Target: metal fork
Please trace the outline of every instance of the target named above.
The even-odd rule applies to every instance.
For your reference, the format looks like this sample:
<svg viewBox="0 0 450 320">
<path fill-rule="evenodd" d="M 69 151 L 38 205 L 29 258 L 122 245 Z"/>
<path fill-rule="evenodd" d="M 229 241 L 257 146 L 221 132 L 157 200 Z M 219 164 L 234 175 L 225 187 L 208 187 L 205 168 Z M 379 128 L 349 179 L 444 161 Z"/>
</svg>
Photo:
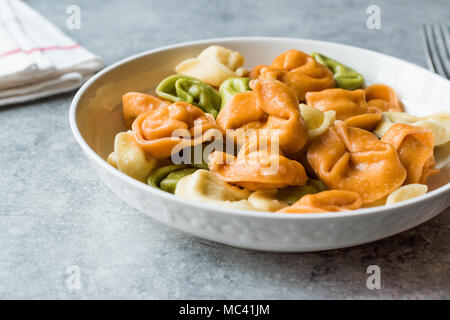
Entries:
<svg viewBox="0 0 450 320">
<path fill-rule="evenodd" d="M 439 25 L 433 24 L 423 24 L 421 28 L 427 63 L 430 70 L 448 79 L 450 78 L 450 39 L 449 24 L 443 24 Z"/>
</svg>

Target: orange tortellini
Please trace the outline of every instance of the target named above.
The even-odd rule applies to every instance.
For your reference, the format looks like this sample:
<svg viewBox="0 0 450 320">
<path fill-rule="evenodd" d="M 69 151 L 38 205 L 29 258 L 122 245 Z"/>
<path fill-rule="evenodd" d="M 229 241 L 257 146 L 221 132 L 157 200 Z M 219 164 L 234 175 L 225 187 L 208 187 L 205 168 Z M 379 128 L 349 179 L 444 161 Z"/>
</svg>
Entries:
<svg viewBox="0 0 450 320">
<path fill-rule="evenodd" d="M 253 78 L 257 78 L 262 81 L 273 80 L 278 80 L 283 82 L 292 88 L 299 101 L 304 102 L 307 92 L 318 91 L 335 87 L 334 77 L 332 72 L 325 66 L 318 62 L 311 56 L 299 50 L 289 50 L 276 57 L 270 66 L 261 65 L 254 68 L 249 75 Z"/>
<path fill-rule="evenodd" d="M 122 96 L 123 113 L 125 124 L 129 130 L 133 122 L 139 115 L 148 111 L 156 109 L 160 107 L 169 105 L 169 103 L 154 96 L 142 93 L 134 92 L 129 92 Z"/>
<path fill-rule="evenodd" d="M 234 131 L 237 135 L 236 137 L 239 144 L 244 144 L 243 139 L 238 136 L 248 136 L 248 132 L 254 132 L 258 134 L 276 135 L 279 143 L 279 148 L 286 154 L 291 154 L 296 152 L 304 146 L 308 138 L 308 132 L 300 112 L 298 102 L 292 90 L 286 85 L 279 81 L 264 81 L 255 80 L 250 83 L 252 91 L 241 92 L 233 96 L 231 100 L 223 107 L 216 119 L 217 123 L 224 131 L 230 129 L 239 129 Z M 240 130 L 243 134 L 239 135 Z"/>
<path fill-rule="evenodd" d="M 356 192 L 341 190 L 329 190 L 313 194 L 306 195 L 290 206 L 277 211 L 281 213 L 315 213 L 345 211 L 359 209 L 362 205 L 362 200 L 360 195 Z"/>
<path fill-rule="evenodd" d="M 371 107 L 376 108 L 383 112 L 403 112 L 403 106 L 401 102 L 398 98 L 394 90 L 388 86 L 383 84 L 373 84 L 365 89 L 365 93 L 368 106 Z"/>
<path fill-rule="evenodd" d="M 377 200 L 387 195 L 402 185 L 406 178 L 407 173 L 400 160 L 396 150 L 391 144 L 380 141 L 374 134 L 362 129 L 349 127 L 342 121 L 336 119 L 334 128 L 330 128 L 327 133 L 314 142 L 307 150 L 307 160 L 318 176 L 329 188 L 334 189 L 353 191 L 359 193 L 364 203 L 369 203 Z"/>
<path fill-rule="evenodd" d="M 364 90 L 360 89 L 351 91 L 339 88 L 332 89 L 329 89 L 318 92 L 311 92 L 307 93 L 306 98 L 307 105 L 313 107 L 317 108 L 323 112 L 333 110 L 336 112 L 336 119 L 345 121 L 348 126 L 362 128 L 370 131 L 373 130 L 381 119 L 382 114 L 377 108 L 369 107 L 366 102 L 365 94 Z"/>
<path fill-rule="evenodd" d="M 447 143 L 450 141 L 450 112 L 441 112 L 422 117 L 415 116 L 404 112 L 383 112 L 382 119 L 374 131 L 374 132 L 380 139 L 394 123 L 403 123 L 427 128 L 432 130 L 434 139 L 434 146 L 438 147 Z"/>
<path fill-rule="evenodd" d="M 424 184 L 426 181 L 428 176 L 439 171 L 433 168 L 435 163 L 433 152 L 434 143 L 432 130 L 419 126 L 415 126 L 399 123 L 391 126 L 381 139 L 381 141 L 391 144 L 398 152 L 399 157 L 403 165 L 407 171 L 407 176 L 404 184 L 410 184 L 417 183 Z"/>
<path fill-rule="evenodd" d="M 214 173 L 222 180 L 250 190 L 256 190 L 280 188 L 287 186 L 305 185 L 308 179 L 304 167 L 298 162 L 290 159 L 277 153 L 261 149 L 252 142 L 243 146 L 236 157 L 230 154 L 218 151 L 213 152 L 208 158 L 209 162 L 208 166 L 210 171 Z"/>
<path fill-rule="evenodd" d="M 182 102 L 177 102 L 170 105 L 146 112 L 137 117 L 133 123 L 132 128 L 137 144 L 148 154 L 158 159 L 170 157 L 174 153 L 179 151 L 184 147 L 196 145 L 208 141 L 213 137 L 221 137 L 222 133 L 216 124 L 213 116 L 188 103 Z"/>
</svg>

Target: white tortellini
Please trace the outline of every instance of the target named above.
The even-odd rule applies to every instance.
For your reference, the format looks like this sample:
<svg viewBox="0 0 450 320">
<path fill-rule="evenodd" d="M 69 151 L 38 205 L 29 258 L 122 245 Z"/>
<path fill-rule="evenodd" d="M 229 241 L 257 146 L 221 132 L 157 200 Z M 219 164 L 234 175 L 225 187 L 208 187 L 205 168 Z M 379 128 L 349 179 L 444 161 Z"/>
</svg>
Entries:
<svg viewBox="0 0 450 320">
<path fill-rule="evenodd" d="M 428 128 L 432 130 L 434 137 L 434 142 L 435 146 L 440 146 L 450 141 L 450 112 L 442 112 L 423 117 L 419 117 L 409 114 L 401 112 L 384 112 L 381 120 L 374 132 L 380 139 L 388 129 L 395 123 L 403 123 Z"/>
<path fill-rule="evenodd" d="M 427 185 L 419 184 L 409 184 L 401 187 L 396 190 L 387 196 L 386 201 L 386 205 L 388 205 L 399 202 L 403 201 L 416 197 L 420 196 L 427 193 L 428 189 Z"/>
<path fill-rule="evenodd" d="M 450 163 L 450 140 L 446 143 L 438 146 L 434 148 L 434 155 L 436 164 L 435 164 L 434 168 L 438 169 L 442 169 Z"/>
<path fill-rule="evenodd" d="M 133 134 L 130 131 L 118 133 L 115 138 L 114 151 L 107 157 L 107 162 L 125 174 L 142 182 L 146 182 L 149 175 L 153 170 L 157 163 L 156 159 L 147 155 L 144 152 L 135 141 Z"/>
<path fill-rule="evenodd" d="M 244 56 L 238 52 L 231 50 L 221 46 L 213 45 L 205 49 L 195 58 L 191 58 L 183 61 L 177 65 L 175 69 L 176 73 L 196 78 L 218 88 L 222 82 L 231 77 L 242 77 L 247 74 L 247 70 L 242 67 L 244 63 Z"/>
<path fill-rule="evenodd" d="M 315 139 L 321 135 L 327 130 L 329 126 L 333 124 L 336 118 L 335 119 L 336 112 L 333 110 L 323 112 L 317 108 L 309 106 L 305 104 L 300 104 L 300 109 L 302 117 L 303 118 L 308 131 L 309 137 L 308 139 L 311 141 Z"/>
<path fill-rule="evenodd" d="M 220 180 L 216 175 L 204 169 L 200 169 L 195 172 L 194 173 L 179 180 L 175 190 L 175 195 L 183 198 L 222 206 L 231 207 L 236 209 L 255 210 L 249 203 L 247 200 L 251 192 L 247 190 L 238 188 Z"/>
<path fill-rule="evenodd" d="M 261 190 L 253 192 L 248 198 L 248 202 L 257 210 L 274 212 L 279 210 L 290 205 L 286 202 L 277 200 L 275 196 L 279 193 L 277 189 L 270 189 L 266 190 Z"/>
<path fill-rule="evenodd" d="M 273 198 L 277 192 L 276 190 L 270 191 L 259 191 L 252 193 L 248 190 L 231 185 L 221 180 L 213 173 L 207 170 L 201 169 L 190 175 L 180 179 L 176 187 L 175 195 L 183 198 L 217 205 L 236 209 L 251 210 L 274 211 L 286 206 L 288 204 Z"/>
</svg>

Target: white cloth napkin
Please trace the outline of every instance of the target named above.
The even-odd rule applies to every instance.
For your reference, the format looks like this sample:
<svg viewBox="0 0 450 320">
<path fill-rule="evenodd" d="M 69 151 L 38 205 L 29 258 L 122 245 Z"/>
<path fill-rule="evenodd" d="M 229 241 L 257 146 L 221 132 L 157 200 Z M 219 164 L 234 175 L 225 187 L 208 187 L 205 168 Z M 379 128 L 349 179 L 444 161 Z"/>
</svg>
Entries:
<svg viewBox="0 0 450 320">
<path fill-rule="evenodd" d="M 85 49 L 63 33 L 53 24 L 20 0 L 0 0 L 0 106 L 27 101 L 55 94 L 72 90 L 78 87 L 98 70 L 104 67 L 102 59 Z"/>
</svg>

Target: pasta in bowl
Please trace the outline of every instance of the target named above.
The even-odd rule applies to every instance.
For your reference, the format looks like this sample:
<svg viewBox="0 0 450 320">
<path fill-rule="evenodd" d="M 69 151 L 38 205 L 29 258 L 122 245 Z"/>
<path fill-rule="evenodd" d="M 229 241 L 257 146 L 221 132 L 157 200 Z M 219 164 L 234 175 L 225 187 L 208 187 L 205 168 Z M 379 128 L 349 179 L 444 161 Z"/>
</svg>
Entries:
<svg viewBox="0 0 450 320">
<path fill-rule="evenodd" d="M 93 162 L 109 186 L 125 200 L 158 220 L 203 237 L 243 247 L 279 251 L 304 251 L 337 247 L 369 241 L 406 229 L 424 220 L 422 214 L 409 220 L 405 212 L 402 223 L 384 230 L 374 230 L 369 221 L 376 221 L 410 203 L 436 195 L 443 197 L 439 209 L 430 210 L 433 216 L 447 204 L 446 168 L 438 159 L 445 158 L 446 113 L 430 113 L 426 121 L 415 115 L 394 85 L 381 83 L 359 63 L 352 64 L 341 54 L 333 55 L 333 44 L 291 40 L 277 40 L 286 44 L 275 51 L 268 40 L 243 39 L 238 41 L 203 42 L 151 52 L 122 63 L 87 84 L 74 101 L 71 122 L 87 147 L 89 156 L 93 148 L 98 157 Z M 91 89 L 99 95 L 112 92 L 96 111 L 95 117 L 104 117 L 109 129 L 93 138 L 78 131 L 78 121 L 93 122 L 82 112 L 92 105 L 84 91 Z M 148 68 L 146 86 L 128 71 L 134 65 Z M 338 234 L 339 228 L 360 228 L 362 223 L 366 233 L 355 236 Z M 390 112 L 415 116 L 415 121 L 398 121 L 389 116 Z M 107 77 L 121 73 L 127 82 L 106 85 Z M 321 233 L 333 235 L 319 246 L 313 243 Z M 183 60 L 188 60 L 194 71 L 177 67 Z M 164 73 L 151 71 L 154 64 L 167 66 Z M 106 103 L 113 100 L 118 102 L 110 105 L 108 115 L 101 115 Z M 318 232 L 301 232 L 305 224 Z M 324 224 L 326 220 L 332 222 L 333 230 Z M 435 146 L 434 137 L 438 133 L 439 146 Z M 252 49 L 257 48 L 271 48 L 268 52 Z M 206 230 L 192 222 L 199 220 Z M 99 132 L 99 125 L 88 124 Z"/>
</svg>

